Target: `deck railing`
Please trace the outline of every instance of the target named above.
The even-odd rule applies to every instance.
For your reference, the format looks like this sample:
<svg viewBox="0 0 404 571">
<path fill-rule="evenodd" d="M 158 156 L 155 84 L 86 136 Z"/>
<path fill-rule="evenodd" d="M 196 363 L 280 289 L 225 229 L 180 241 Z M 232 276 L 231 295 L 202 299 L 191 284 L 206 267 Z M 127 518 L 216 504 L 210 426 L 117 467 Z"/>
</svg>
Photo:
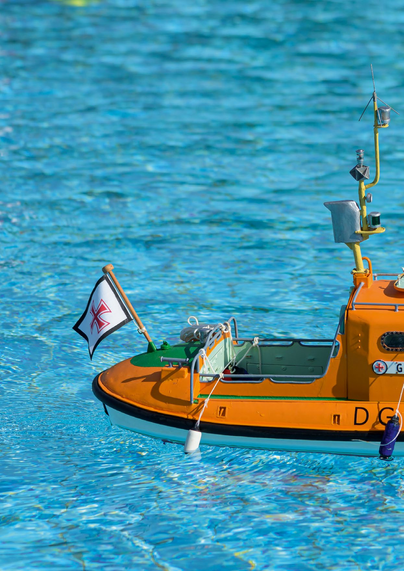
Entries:
<svg viewBox="0 0 404 571">
<path fill-rule="evenodd" d="M 385 302 L 387 303 L 379 302 L 358 302 L 356 301 L 361 290 L 364 284 L 365 283 L 361 282 L 355 293 L 355 294 L 352 300 L 352 309 L 354 312 L 357 308 L 357 306 L 370 306 L 369 309 L 376 307 L 377 308 L 383 307 L 385 306 L 390 307 L 394 307 L 395 312 L 399 312 L 399 307 L 404 307 L 404 303 Z M 375 274 L 378 275 L 392 275 L 390 274 Z M 392 274 L 395 275 L 397 274 Z"/>
<path fill-rule="evenodd" d="M 337 340 L 344 315 L 342 315 L 337 326 L 333 339 L 295 339 L 291 338 L 279 339 L 275 338 L 263 339 L 262 342 L 267 344 L 261 346 L 274 346 L 287 343 L 286 347 L 298 343 L 302 345 L 331 343 L 331 348 L 324 373 L 320 375 L 311 375 L 275 374 L 273 379 L 270 375 L 261 374 L 259 375 L 248 374 L 225 374 L 222 379 L 222 382 L 235 382 L 252 384 L 256 384 L 261 382 L 267 378 L 273 383 L 294 384 L 310 384 L 316 380 L 324 377 L 327 373 L 329 369 L 331 358 L 335 357 L 334 352 L 336 346 L 338 342 Z M 194 358 L 191 364 L 190 379 L 190 402 L 193 403 L 194 399 L 194 374 L 199 372 L 199 358 L 203 356 L 207 348 L 211 348 L 224 332 L 221 329 L 221 324 L 218 324 L 209 334 L 203 348 L 197 354 Z M 237 323 L 233 316 L 226 323 L 234 320 L 236 337 L 232 339 L 237 342 L 241 341 L 253 343 L 253 339 L 237 337 Z M 214 379 L 219 377 L 219 374 L 205 373 L 199 377 Z M 306 381 L 296 380 L 298 379 L 310 379 Z M 276 380 L 278 379 L 289 379 L 287 380 Z"/>
</svg>

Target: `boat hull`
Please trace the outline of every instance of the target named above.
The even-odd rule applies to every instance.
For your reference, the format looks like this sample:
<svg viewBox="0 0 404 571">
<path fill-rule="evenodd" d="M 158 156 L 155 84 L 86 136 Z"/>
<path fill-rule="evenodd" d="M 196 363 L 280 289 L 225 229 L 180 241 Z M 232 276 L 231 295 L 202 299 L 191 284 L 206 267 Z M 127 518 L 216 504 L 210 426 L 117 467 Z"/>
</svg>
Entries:
<svg viewBox="0 0 404 571">
<path fill-rule="evenodd" d="M 340 431 L 292 428 L 245 426 L 240 426 L 201 422 L 201 445 L 239 447 L 243 448 L 264 449 L 275 451 L 301 452 L 372 456 L 378 457 L 383 431 Z M 93 382 L 93 391 L 96 397 L 104 403 L 105 411 L 109 417 L 111 424 L 146 436 L 180 444 L 184 444 L 189 430 L 195 427 L 195 420 L 144 409 L 119 400 L 104 392 L 98 385 L 98 375 Z M 404 436 L 400 435 L 395 445 L 394 456 L 404 456 Z"/>
</svg>

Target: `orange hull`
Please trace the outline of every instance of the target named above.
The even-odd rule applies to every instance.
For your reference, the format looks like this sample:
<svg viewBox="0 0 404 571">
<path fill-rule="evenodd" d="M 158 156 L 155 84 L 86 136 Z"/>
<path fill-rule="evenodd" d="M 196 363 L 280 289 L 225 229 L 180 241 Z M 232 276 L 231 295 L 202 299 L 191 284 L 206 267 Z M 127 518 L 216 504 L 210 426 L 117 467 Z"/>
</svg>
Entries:
<svg viewBox="0 0 404 571">
<path fill-rule="evenodd" d="M 245 373 L 241 379 L 229 374 L 219 379 L 219 374 L 207 374 L 206 360 L 217 358 L 220 347 L 231 344 L 240 356 L 249 343 L 233 340 L 229 329 L 219 332 L 206 350 L 206 358 L 199 356 L 200 345 L 193 343 L 162 349 L 123 361 L 98 376 L 94 381 L 94 392 L 106 406 L 112 420 L 115 410 L 126 416 L 185 431 L 195 426 L 199 418 L 203 442 L 209 442 L 206 433 L 234 437 L 242 446 L 243 438 L 268 439 L 275 448 L 274 440 L 281 442 L 279 449 L 284 449 L 285 441 L 297 443 L 294 449 L 299 449 L 299 441 L 312 441 L 314 451 L 318 442 L 328 442 L 330 451 L 335 442 L 355 443 L 363 440 L 371 445 L 363 453 L 376 454 L 387 421 L 394 414 L 404 379 L 397 371 L 380 374 L 374 371 L 374 362 L 400 362 L 400 351 L 389 348 L 384 342 L 387 332 L 399 332 L 404 310 L 404 295 L 397 291 L 390 280 L 375 281 L 368 273 L 366 279 L 356 284 L 342 317 L 327 366 L 322 356 L 325 351 L 330 352 L 330 344 L 298 341 L 282 344 L 282 340 L 260 340 L 244 359 Z M 188 351 L 190 356 L 187 364 L 175 362 L 179 351 Z M 162 356 L 169 361 L 166 365 L 160 362 Z M 296 355 L 301 357 L 302 362 L 296 363 Z M 196 361 L 193 376 L 191 364 Z M 260 366 L 260 374 L 252 374 Z M 164 432 L 156 435 L 164 439 Z"/>
</svg>

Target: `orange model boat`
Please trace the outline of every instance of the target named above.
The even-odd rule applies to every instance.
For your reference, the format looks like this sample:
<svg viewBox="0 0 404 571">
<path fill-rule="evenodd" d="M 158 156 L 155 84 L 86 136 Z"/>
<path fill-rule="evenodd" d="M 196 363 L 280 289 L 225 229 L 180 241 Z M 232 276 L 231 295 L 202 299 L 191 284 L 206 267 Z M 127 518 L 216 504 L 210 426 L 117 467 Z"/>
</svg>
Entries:
<svg viewBox="0 0 404 571">
<path fill-rule="evenodd" d="M 278 450 L 377 455 L 387 425 L 393 427 L 383 443 L 388 447 L 381 455 L 388 458 L 395 442 L 397 455 L 404 455 L 404 439 L 401 433 L 400 406 L 404 377 L 404 291 L 394 286 L 398 274 L 374 274 L 370 260 L 362 257 L 360 244 L 374 234 L 384 232 L 379 213 L 366 214 L 366 205 L 372 198 L 365 192 L 379 181 L 379 129 L 388 127 L 391 107 L 378 107 L 378 98 L 374 89 L 373 96 L 376 173 L 373 183 L 365 184 L 370 169 L 364 165 L 363 151 L 359 149 L 357 163 L 350 173 L 359 183 L 359 204 L 350 200 L 324 203 L 331 212 L 335 241 L 347 244 L 354 253 L 353 288 L 347 303 L 341 309 L 339 322 L 333 339 L 276 339 L 263 336 L 248 338 L 240 337 L 234 316 L 217 324 L 199 324 L 195 318 L 181 333 L 182 342 L 173 346 L 164 343 L 157 350 L 113 275 L 111 264 L 103 271 L 118 288 L 123 302 L 149 341 L 148 351 L 126 360 L 97 375 L 93 382 L 94 395 L 102 402 L 112 424 L 149 436 L 184 444 L 188 453 L 194 451 L 200 444 L 260 448 Z"/>
</svg>

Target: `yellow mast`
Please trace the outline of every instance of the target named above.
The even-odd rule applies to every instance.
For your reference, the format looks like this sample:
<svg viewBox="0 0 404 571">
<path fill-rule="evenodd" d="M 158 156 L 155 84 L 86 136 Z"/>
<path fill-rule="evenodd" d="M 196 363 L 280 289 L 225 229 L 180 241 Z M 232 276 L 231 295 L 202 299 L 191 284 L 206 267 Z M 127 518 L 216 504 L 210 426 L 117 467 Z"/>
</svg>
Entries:
<svg viewBox="0 0 404 571">
<path fill-rule="evenodd" d="M 368 224 L 366 202 L 366 191 L 377 184 L 380 178 L 380 163 L 379 140 L 379 128 L 387 128 L 389 125 L 389 107 L 384 107 L 382 112 L 378 109 L 377 100 L 377 96 L 375 88 L 372 65 L 371 65 L 374 90 L 368 105 L 373 98 L 374 120 L 374 137 L 375 159 L 376 172 L 374 180 L 366 186 L 363 177 L 359 182 L 358 192 L 361 218 L 361 230 L 355 232 L 362 235 L 363 240 L 367 240 L 372 234 L 376 234 L 384 232 L 386 228 L 380 227 L 370 229 Z M 360 243 L 349 243 L 348 246 L 353 252 L 355 261 L 355 266 L 354 273 L 365 273 L 365 269 L 363 264 Z"/>
<path fill-rule="evenodd" d="M 379 182 L 380 176 L 380 164 L 379 141 L 379 128 L 386 128 L 390 125 L 387 123 L 383 124 L 379 123 L 379 114 L 377 104 L 377 97 L 375 91 L 373 95 L 374 115 L 374 137 L 375 159 L 376 172 L 374 180 L 365 186 L 364 179 L 360 181 L 358 190 L 362 221 L 363 231 L 368 231 L 369 229 L 367 219 L 366 202 L 366 198 L 365 196 L 366 190 L 374 186 Z M 369 235 L 364 235 L 364 240 L 368 239 Z"/>
<path fill-rule="evenodd" d="M 323 204 L 331 211 L 334 239 L 336 243 L 345 243 L 353 252 L 355 263 L 353 272 L 355 286 L 361 282 L 365 283 L 367 288 L 372 283 L 373 277 L 370 259 L 362 257 L 360 242 L 368 239 L 370 235 L 383 233 L 385 229 L 380 225 L 380 212 L 367 212 L 366 203 L 372 201 L 372 195 L 365 192 L 379 182 L 380 174 L 379 128 L 385 128 L 389 126 L 391 110 L 398 114 L 394 109 L 377 97 L 372 66 L 373 92 L 359 120 L 360 121 L 369 105 L 373 100 L 374 126 L 374 142 L 376 171 L 374 180 L 366 185 L 365 181 L 369 178 L 369 167 L 364 164 L 364 152 L 361 148 L 357 150 L 357 164 L 351 169 L 350 174 L 358 182 L 359 208 L 357 202 L 353 200 L 328 201 Z M 363 260 L 367 261 L 369 269 L 365 269 Z M 378 101 L 385 105 L 378 107 Z"/>
</svg>

